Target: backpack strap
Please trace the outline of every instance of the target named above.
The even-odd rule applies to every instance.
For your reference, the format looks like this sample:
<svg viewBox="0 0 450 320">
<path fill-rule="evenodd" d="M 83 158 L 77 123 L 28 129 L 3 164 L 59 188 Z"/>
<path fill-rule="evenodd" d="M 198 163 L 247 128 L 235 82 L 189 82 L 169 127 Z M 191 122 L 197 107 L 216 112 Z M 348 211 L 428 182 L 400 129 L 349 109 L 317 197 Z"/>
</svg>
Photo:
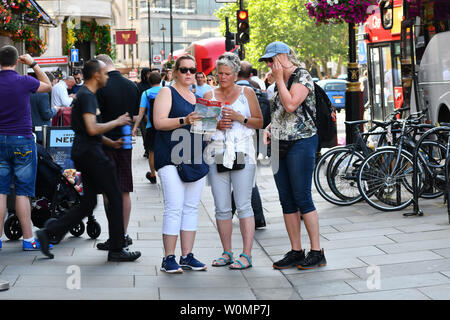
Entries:
<svg viewBox="0 0 450 320">
<path fill-rule="evenodd" d="M 317 124 L 316 120 L 313 115 L 309 107 L 306 103 L 306 98 L 301 105 L 305 116 L 305 119 L 308 115 L 310 119 L 312 119 L 317 129 Z M 301 70 L 306 70 L 303 68 L 299 67 L 292 73 L 288 81 L 287 88 L 289 90 L 290 90 L 296 77 Z"/>
</svg>

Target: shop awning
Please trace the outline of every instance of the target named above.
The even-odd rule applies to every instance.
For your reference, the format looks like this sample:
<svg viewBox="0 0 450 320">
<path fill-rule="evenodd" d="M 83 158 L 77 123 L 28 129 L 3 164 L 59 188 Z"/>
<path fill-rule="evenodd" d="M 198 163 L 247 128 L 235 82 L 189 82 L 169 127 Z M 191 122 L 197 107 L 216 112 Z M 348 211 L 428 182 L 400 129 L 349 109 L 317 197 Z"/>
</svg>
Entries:
<svg viewBox="0 0 450 320">
<path fill-rule="evenodd" d="M 42 19 L 39 19 L 38 23 L 43 24 L 48 24 L 52 25 L 56 27 L 57 25 L 53 19 L 49 16 L 35 0 L 29 0 L 29 1 L 34 8 L 40 15 Z"/>
</svg>

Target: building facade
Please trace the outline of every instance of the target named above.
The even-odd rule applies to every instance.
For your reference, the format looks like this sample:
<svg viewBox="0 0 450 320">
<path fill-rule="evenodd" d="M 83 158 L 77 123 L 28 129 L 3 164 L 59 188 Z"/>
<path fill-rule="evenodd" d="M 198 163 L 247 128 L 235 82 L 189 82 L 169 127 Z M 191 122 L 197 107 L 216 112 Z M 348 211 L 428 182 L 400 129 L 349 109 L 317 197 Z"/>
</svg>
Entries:
<svg viewBox="0 0 450 320">
<path fill-rule="evenodd" d="M 148 67 L 151 58 L 156 68 L 162 65 L 158 62 L 168 59 L 171 49 L 170 10 L 170 0 L 113 0 L 113 17 L 114 23 L 113 30 L 137 30 L 137 45 L 121 45 L 116 47 L 116 62 L 123 67 Z M 174 51 L 186 48 L 191 42 L 209 38 L 220 37 L 219 26 L 219 21 L 213 14 L 223 5 L 212 0 L 172 0 L 173 49 Z M 150 38 L 153 45 L 149 46 Z M 150 17 L 148 8 L 150 4 Z M 149 20 L 150 22 L 150 34 L 149 31 Z"/>
<path fill-rule="evenodd" d="M 112 22 L 112 0 L 40 0 L 39 3 L 44 10 L 53 18 L 56 23 L 56 28 L 49 28 L 41 29 L 41 35 L 47 44 L 47 49 L 43 57 L 53 57 L 66 56 L 70 54 L 70 48 L 74 47 L 79 50 L 79 55 L 80 61 L 86 61 L 92 58 L 95 54 L 102 53 L 108 53 L 108 39 L 111 47 L 111 33 L 110 26 Z"/>
</svg>

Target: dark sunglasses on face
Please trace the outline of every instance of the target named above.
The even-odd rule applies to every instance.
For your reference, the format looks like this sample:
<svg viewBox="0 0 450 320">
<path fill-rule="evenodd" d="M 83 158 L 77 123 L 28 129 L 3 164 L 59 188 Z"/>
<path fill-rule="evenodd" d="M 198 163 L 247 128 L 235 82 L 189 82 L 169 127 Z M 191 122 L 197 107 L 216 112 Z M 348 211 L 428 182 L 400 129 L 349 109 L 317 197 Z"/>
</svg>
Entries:
<svg viewBox="0 0 450 320">
<path fill-rule="evenodd" d="M 273 58 L 268 58 L 264 60 L 267 64 L 268 61 L 269 63 L 273 63 Z"/>
<path fill-rule="evenodd" d="M 195 74 L 197 70 L 196 68 L 189 68 L 181 67 L 180 69 L 179 67 L 179 71 L 183 74 L 185 74 L 189 71 L 191 74 Z"/>
</svg>

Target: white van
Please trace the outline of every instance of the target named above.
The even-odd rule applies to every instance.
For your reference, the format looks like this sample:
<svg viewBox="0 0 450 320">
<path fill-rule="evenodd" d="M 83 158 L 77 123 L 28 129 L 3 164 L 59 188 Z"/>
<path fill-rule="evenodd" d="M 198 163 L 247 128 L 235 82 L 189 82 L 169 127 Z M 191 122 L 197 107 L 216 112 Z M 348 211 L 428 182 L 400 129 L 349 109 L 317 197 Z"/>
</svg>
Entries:
<svg viewBox="0 0 450 320">
<path fill-rule="evenodd" d="M 428 108 L 429 119 L 432 124 L 443 122 L 450 122 L 450 31 L 435 34 L 427 45 L 420 64 L 418 78 L 418 89 L 419 98 L 421 102 L 420 107 L 423 109 Z M 412 104 L 414 104 L 414 97 L 411 98 Z"/>
</svg>

